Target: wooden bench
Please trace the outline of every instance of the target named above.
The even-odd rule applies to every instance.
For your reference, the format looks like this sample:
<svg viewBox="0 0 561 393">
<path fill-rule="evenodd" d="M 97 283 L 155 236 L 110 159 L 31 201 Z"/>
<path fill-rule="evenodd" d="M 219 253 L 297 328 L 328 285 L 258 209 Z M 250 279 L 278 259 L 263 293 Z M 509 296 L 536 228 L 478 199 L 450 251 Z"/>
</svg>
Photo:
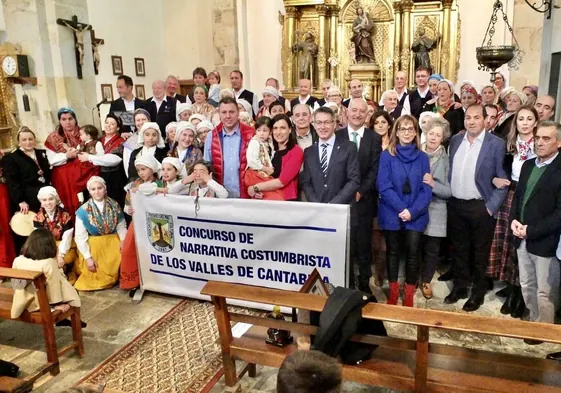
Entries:
<svg viewBox="0 0 561 393">
<path fill-rule="evenodd" d="M 526 322 L 514 319 L 499 319 L 466 314 L 370 303 L 363 308 L 363 318 L 417 326 L 417 340 L 412 340 L 366 335 L 353 335 L 352 341 L 381 345 L 374 352 L 372 358 L 357 365 L 343 366 L 343 376 L 346 380 L 398 390 L 421 392 L 450 393 L 497 392 L 510 393 L 561 392 L 561 364 L 554 361 L 465 348 L 458 346 L 429 343 L 429 333 L 431 329 L 445 329 L 462 332 L 520 339 L 530 339 L 561 344 L 561 326 L 548 324 Z M 226 299 L 233 299 L 317 311 L 322 311 L 327 298 L 310 294 L 221 282 L 208 282 L 200 293 L 211 296 L 219 330 L 226 385 L 232 388 L 237 382 L 235 359 L 249 363 L 250 376 L 255 373 L 255 364 L 279 368 L 287 355 L 297 349 L 295 344 L 283 348 L 279 348 L 265 343 L 267 327 L 290 330 L 295 338 L 299 335 L 314 335 L 318 328 L 310 325 L 228 312 Z M 254 325 L 241 338 L 232 338 L 231 322 L 242 322 Z"/>
<path fill-rule="evenodd" d="M 84 350 L 81 326 L 80 307 L 71 307 L 66 313 L 58 310 L 52 311 L 48 299 L 46 289 L 46 278 L 42 272 L 4 268 L 0 268 L 0 278 L 22 279 L 32 281 L 36 290 L 40 311 L 30 313 L 26 311 L 18 318 L 13 320 L 34 324 L 42 325 L 47 357 L 47 363 L 35 373 L 23 379 L 8 378 L 0 379 L 0 393 L 7 392 L 21 392 L 28 391 L 33 387 L 33 382 L 43 375 L 49 373 L 54 376 L 60 374 L 59 357 L 73 349 L 81 358 L 84 354 Z M 59 351 L 57 347 L 55 333 L 55 324 L 67 318 L 71 318 L 71 325 L 73 341 Z M 14 289 L 6 287 L 0 287 L 0 318 L 11 320 L 11 311 Z"/>
</svg>

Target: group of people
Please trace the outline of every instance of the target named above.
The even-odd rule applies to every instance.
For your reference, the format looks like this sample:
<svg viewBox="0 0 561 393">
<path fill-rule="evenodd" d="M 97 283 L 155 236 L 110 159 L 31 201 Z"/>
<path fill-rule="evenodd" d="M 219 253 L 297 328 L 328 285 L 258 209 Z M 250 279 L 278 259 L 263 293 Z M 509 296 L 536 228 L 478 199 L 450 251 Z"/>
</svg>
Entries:
<svg viewBox="0 0 561 393">
<path fill-rule="evenodd" d="M 418 287 L 426 299 L 432 298 L 431 282 L 440 260 L 452 260 L 451 270 L 440 279 L 453 279 L 453 289 L 443 302 L 454 303 L 469 296 L 462 309 L 473 312 L 480 307 L 493 279 L 509 284 L 502 312 L 520 318 L 528 308 L 530 320 L 552 323 L 559 296 L 559 264 L 556 254 L 561 228 L 561 178 L 555 175 L 560 165 L 561 126 L 553 121 L 555 100 L 529 85 L 520 91 L 507 87 L 504 75 L 479 90 L 469 81 L 463 82 L 457 95 L 452 82 L 422 66 L 415 71 L 415 89 L 409 89 L 405 72 L 396 73 L 394 89 L 384 92 L 380 103 L 365 99 L 362 81 L 354 79 L 349 82 L 350 97 L 345 99 L 340 89 L 328 80 L 321 82 L 322 98 L 313 97 L 311 81 L 299 80 L 299 96 L 291 101 L 281 96 L 277 79 L 268 78 L 261 97 L 243 87 L 243 72 L 236 70 L 229 74 L 231 89 L 221 89 L 221 74 L 198 68 L 193 71 L 195 87 L 189 96 L 178 94 L 179 84 L 174 76 L 152 83 L 153 96 L 144 102 L 133 96 L 133 79 L 121 74 L 116 82 L 120 98 L 113 102 L 101 133 L 91 125 L 79 127 L 76 115 L 69 107 L 58 111 L 59 126 L 47 138 L 44 149 L 37 149 L 34 131 L 22 126 L 17 136 L 19 148 L 2 158 L 4 185 L 0 185 L 0 203 L 19 213 L 35 212 L 35 226 L 48 229 L 58 243 L 57 264 L 80 291 L 108 288 L 120 280 L 122 289 L 138 288 L 139 278 L 131 221 L 131 193 L 155 194 L 164 193 L 203 197 L 242 198 L 346 204 L 351 206 L 350 256 L 353 287 L 369 293 L 372 274 L 376 285 L 389 281 L 388 304 L 398 304 L 401 290 L 398 278 L 400 261 L 406 261 L 403 305 L 412 307 Z M 0 225 L 1 265 L 8 267 L 25 239 L 11 233 L 4 222 Z M 0 219 L 7 221 L 12 216 L 2 209 Z"/>
</svg>

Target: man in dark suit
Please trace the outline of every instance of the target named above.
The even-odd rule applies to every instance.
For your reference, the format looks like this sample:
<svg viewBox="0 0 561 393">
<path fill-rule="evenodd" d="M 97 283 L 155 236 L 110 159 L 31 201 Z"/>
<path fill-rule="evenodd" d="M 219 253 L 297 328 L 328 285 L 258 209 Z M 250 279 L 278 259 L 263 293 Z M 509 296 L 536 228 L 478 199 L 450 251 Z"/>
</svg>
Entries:
<svg viewBox="0 0 561 393">
<path fill-rule="evenodd" d="M 358 157 L 361 179 L 360 186 L 351 203 L 351 218 L 350 253 L 351 267 L 356 263 L 359 267 L 358 284 L 358 289 L 365 292 L 370 293 L 369 281 L 372 274 L 372 240 L 373 220 L 377 212 L 377 197 L 375 188 L 378 169 L 379 158 L 381 153 L 381 136 L 369 128 L 365 128 L 365 123 L 368 107 L 366 101 L 362 98 L 352 98 L 348 108 L 348 126 L 336 131 L 336 138 L 352 141 L 358 151 Z M 353 266 L 350 271 L 354 274 Z"/>
<path fill-rule="evenodd" d="M 448 304 L 456 303 L 460 299 L 468 298 L 467 289 L 470 283 L 470 253 L 474 251 L 474 276 L 471 296 L 463 307 L 463 311 L 475 311 L 483 304 L 485 293 L 488 287 L 486 274 L 496 221 L 494 217 L 499 210 L 507 193 L 507 188 L 498 189 L 493 184 L 493 178 L 508 178 L 502 166 L 505 153 L 505 142 L 500 138 L 485 131 L 485 108 L 480 104 L 473 104 L 467 108 L 464 123 L 466 132 L 454 135 L 450 142 L 450 178 L 452 197 L 448 203 L 449 233 L 454 249 L 454 288 L 444 301 Z"/>
<path fill-rule="evenodd" d="M 353 79 L 349 82 L 349 86 L 351 97 L 347 99 L 346 99 L 342 102 L 344 106 L 348 108 L 350 103 L 352 99 L 359 99 L 363 98 L 363 85 L 361 81 L 357 79 Z"/>
<path fill-rule="evenodd" d="M 145 108 L 149 113 L 153 122 L 157 122 L 165 140 L 165 129 L 168 124 L 176 120 L 176 100 L 173 98 L 166 95 L 165 85 L 164 81 L 158 80 L 153 83 L 152 87 L 153 93 L 153 97 L 150 97 L 146 102 L 146 106 Z"/>
<path fill-rule="evenodd" d="M 335 136 L 336 120 L 336 115 L 329 107 L 320 107 L 314 114 L 314 123 L 319 139 L 304 151 L 304 167 L 299 177 L 307 202 L 326 203 L 349 204 L 355 197 L 360 185 L 360 170 L 357 155 L 356 146 L 351 142 Z"/>
<path fill-rule="evenodd" d="M 561 124 L 551 121 L 541 122 L 534 138 L 536 158 L 524 161 L 513 201 L 511 213 L 511 228 L 515 237 L 522 293 L 526 306 L 530 312 L 528 320 L 546 323 L 554 323 L 555 312 L 559 297 L 560 266 L 556 255 L 561 233 L 561 166 L 561 158 L 558 151 L 561 147 Z M 529 344 L 538 344 L 538 342 L 524 340 Z"/>
<path fill-rule="evenodd" d="M 132 112 L 137 109 L 144 108 L 145 102 L 134 97 L 132 90 L 133 90 L 133 83 L 132 78 L 126 75 L 120 75 L 117 80 L 116 86 L 118 93 L 120 97 L 117 99 L 111 102 L 110 109 L 110 113 L 121 112 Z"/>
<path fill-rule="evenodd" d="M 315 103 L 317 100 L 315 97 L 311 96 L 312 87 L 310 79 L 299 79 L 299 97 L 295 98 L 296 99 L 291 100 L 291 108 L 294 108 L 298 104 L 305 104 L 313 108 Z"/>
<path fill-rule="evenodd" d="M 177 93 L 178 89 L 180 89 L 179 81 L 178 80 L 175 76 L 171 75 L 169 75 L 166 80 L 165 83 L 166 93 L 168 97 L 169 97 L 175 98 L 178 102 L 185 103 L 186 103 L 186 96 Z"/>
<path fill-rule="evenodd" d="M 412 90 L 409 95 L 409 100 L 411 115 L 418 119 L 421 113 L 423 108 L 427 102 L 433 98 L 433 97 L 428 86 L 428 80 L 430 76 L 430 71 L 427 67 L 421 66 L 415 70 L 415 77 L 416 89 Z"/>
</svg>

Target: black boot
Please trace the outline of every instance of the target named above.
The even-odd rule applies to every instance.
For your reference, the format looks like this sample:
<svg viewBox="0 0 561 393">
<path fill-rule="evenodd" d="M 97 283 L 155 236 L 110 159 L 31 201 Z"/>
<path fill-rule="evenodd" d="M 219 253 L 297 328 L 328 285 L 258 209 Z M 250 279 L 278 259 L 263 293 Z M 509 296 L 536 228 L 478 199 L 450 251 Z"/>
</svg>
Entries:
<svg viewBox="0 0 561 393">
<path fill-rule="evenodd" d="M 452 267 L 446 272 L 438 277 L 438 281 L 444 282 L 453 280 L 454 276 L 454 273 Z"/>
<path fill-rule="evenodd" d="M 508 298 L 509 295 L 512 290 L 512 286 L 513 287 L 511 284 L 507 284 L 504 288 L 496 292 L 495 295 L 499 297 Z"/>
<path fill-rule="evenodd" d="M 516 286 L 513 291 L 516 293 L 516 300 L 513 305 L 511 309 L 511 313 L 510 314 L 512 318 L 522 318 L 526 309 L 520 286 Z"/>
<path fill-rule="evenodd" d="M 515 290 L 510 290 L 508 295 L 504 302 L 502 308 L 501 306 L 500 312 L 501 314 L 506 315 L 511 314 L 512 310 L 513 311 L 517 301 L 518 300 L 517 293 Z"/>
</svg>

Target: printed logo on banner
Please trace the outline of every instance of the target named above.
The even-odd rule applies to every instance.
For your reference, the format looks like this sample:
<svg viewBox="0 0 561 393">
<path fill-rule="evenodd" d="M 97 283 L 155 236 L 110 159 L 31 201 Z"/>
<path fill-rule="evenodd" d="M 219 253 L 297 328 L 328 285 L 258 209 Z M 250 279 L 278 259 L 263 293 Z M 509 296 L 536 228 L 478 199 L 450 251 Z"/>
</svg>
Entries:
<svg viewBox="0 0 561 393">
<path fill-rule="evenodd" d="M 147 234 L 151 244 L 158 252 L 167 253 L 173 250 L 174 246 L 174 228 L 173 217 L 170 215 L 146 213 L 147 230 Z"/>
</svg>

